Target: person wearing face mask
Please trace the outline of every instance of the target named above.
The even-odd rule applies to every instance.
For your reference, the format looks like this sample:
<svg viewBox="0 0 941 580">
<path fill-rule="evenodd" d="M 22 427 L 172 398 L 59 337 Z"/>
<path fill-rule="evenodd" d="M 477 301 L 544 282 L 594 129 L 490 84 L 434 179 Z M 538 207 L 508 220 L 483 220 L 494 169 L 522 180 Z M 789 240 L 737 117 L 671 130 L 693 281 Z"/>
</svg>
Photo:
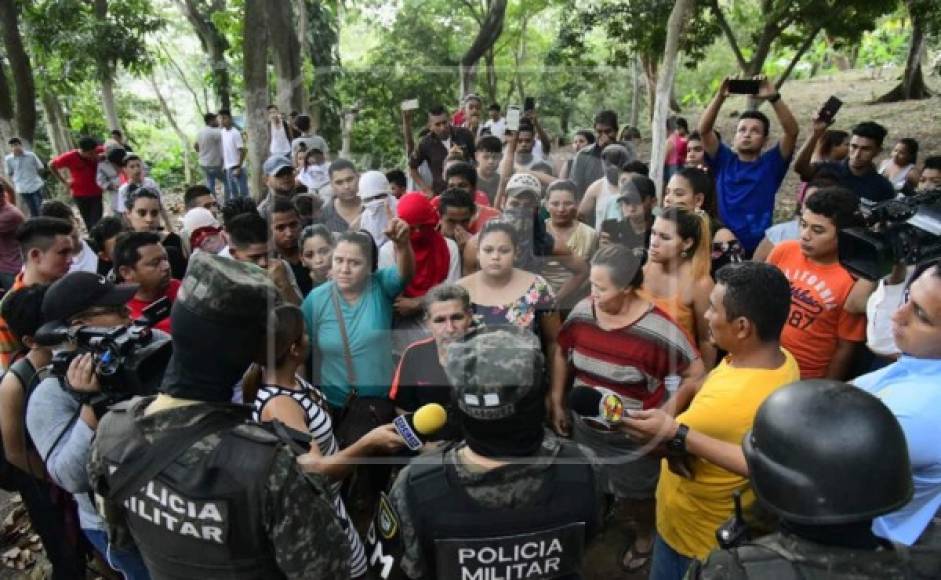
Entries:
<svg viewBox="0 0 941 580">
<path fill-rule="evenodd" d="M 189 245 L 190 254 L 194 255 L 200 251 L 217 254 L 228 244 L 221 226 L 211 211 L 202 207 L 194 207 L 184 214 L 182 232 Z"/>
<path fill-rule="evenodd" d="M 410 282 L 394 302 L 395 315 L 393 319 L 393 349 L 398 355 L 411 343 L 427 335 L 421 319 L 422 309 L 422 297 L 434 286 L 443 282 L 455 282 L 460 278 L 461 270 L 460 254 L 456 242 L 443 236 L 437 229 L 438 216 L 430 201 L 421 192 L 410 192 L 398 200 L 397 215 L 410 227 L 410 244 L 415 257 L 415 272 Z M 396 246 L 387 241 L 379 250 L 379 268 L 393 266 L 396 262 Z"/>
<path fill-rule="evenodd" d="M 409 578 L 558 578 L 570 580 L 580 578 L 586 547 L 601 529 L 601 499 L 596 471 L 589 457 L 575 445 L 545 431 L 543 424 L 545 413 L 541 378 L 544 358 L 535 335 L 518 329 L 484 329 L 449 346 L 444 370 L 454 389 L 465 441 L 409 464 L 399 475 L 388 496 L 381 496 L 379 512 L 370 531 L 370 553 L 384 554 L 384 565 Z M 500 553 L 499 561 L 490 555 Z"/>
<path fill-rule="evenodd" d="M 578 213 L 579 219 L 591 224 L 598 228 L 604 220 L 610 203 L 618 197 L 619 187 L 620 168 L 631 160 L 630 153 L 622 144 L 613 144 L 606 146 L 601 154 L 601 162 L 604 174 L 587 188 L 579 206 Z"/>
<path fill-rule="evenodd" d="M 766 229 L 771 225 L 776 194 L 785 176 L 795 150 L 799 127 L 793 115 L 772 83 L 766 78 L 761 78 L 759 91 L 752 99 L 766 100 L 771 104 L 780 123 L 783 134 L 779 142 L 768 150 L 763 150 L 769 139 L 770 120 L 760 111 L 746 111 L 740 115 L 734 139 L 734 149 L 720 142 L 713 129 L 720 110 L 729 95 L 729 78 L 725 78 L 721 84 L 715 97 L 700 119 L 699 130 L 707 160 L 713 170 L 716 178 L 719 213 L 724 224 L 732 230 L 745 249 L 749 258 L 763 237 Z"/>
<path fill-rule="evenodd" d="M 569 387 L 585 387 L 614 393 L 628 410 L 663 408 L 672 414 L 685 407 L 704 370 L 696 348 L 668 314 L 637 293 L 645 280 L 640 257 L 634 250 L 612 243 L 597 251 L 591 262 L 591 295 L 576 306 L 563 324 L 550 369 L 550 391 L 547 400 L 551 427 L 560 435 L 572 435 L 575 441 L 593 451 L 601 461 L 602 491 L 618 499 L 635 520 L 634 539 L 623 551 L 620 564 L 627 572 L 636 573 L 650 560 L 654 539 L 654 498 L 660 470 L 660 458 L 649 455 L 650 447 L 634 443 L 611 426 L 577 416 L 570 417 L 566 403 Z M 670 385 L 678 384 L 675 396 Z"/>
<path fill-rule="evenodd" d="M 311 342 L 316 351 L 315 366 L 319 367 L 321 387 L 331 407 L 337 410 L 344 409 L 351 392 L 355 389 L 358 397 L 387 397 L 393 371 L 390 330 L 392 323 L 395 298 L 401 294 L 412 278 L 415 268 L 408 223 L 394 217 L 387 226 L 386 234 L 396 247 L 396 267 L 377 269 L 377 251 L 371 237 L 366 232 L 347 232 L 340 235 L 333 251 L 332 279 L 313 290 L 305 299 L 302 306 Z"/>
<path fill-rule="evenodd" d="M 398 200 L 393 196 L 388 180 L 382 172 L 376 171 L 368 171 L 360 175 L 358 187 L 359 196 L 362 201 L 363 209 L 358 221 L 351 224 L 350 229 L 357 230 L 357 229 L 366 230 L 373 238 L 377 246 L 381 248 L 388 240 L 385 234 L 385 230 L 391 218 L 395 216 Z"/>
</svg>

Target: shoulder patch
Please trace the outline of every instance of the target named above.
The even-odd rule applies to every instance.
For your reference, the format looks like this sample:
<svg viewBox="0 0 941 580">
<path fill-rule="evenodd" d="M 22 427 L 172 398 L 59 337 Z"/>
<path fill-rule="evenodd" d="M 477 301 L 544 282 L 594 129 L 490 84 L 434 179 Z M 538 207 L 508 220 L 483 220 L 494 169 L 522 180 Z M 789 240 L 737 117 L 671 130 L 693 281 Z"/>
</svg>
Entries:
<svg viewBox="0 0 941 580">
<path fill-rule="evenodd" d="M 382 538 L 387 540 L 391 539 L 397 535 L 399 531 L 399 520 L 387 496 L 384 492 L 380 494 L 377 511 L 376 522 L 379 534 Z"/>
</svg>

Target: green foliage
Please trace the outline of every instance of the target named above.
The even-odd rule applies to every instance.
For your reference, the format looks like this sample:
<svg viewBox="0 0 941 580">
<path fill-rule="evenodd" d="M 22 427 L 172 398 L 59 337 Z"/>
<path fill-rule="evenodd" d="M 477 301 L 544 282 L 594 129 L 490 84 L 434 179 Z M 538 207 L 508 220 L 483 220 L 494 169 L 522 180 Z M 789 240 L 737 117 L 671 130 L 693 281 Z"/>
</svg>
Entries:
<svg viewBox="0 0 941 580">
<path fill-rule="evenodd" d="M 311 104 L 319 109 L 321 122 L 319 133 L 330 142 L 338 142 L 340 137 L 340 120 L 342 107 L 337 85 L 341 76 L 339 48 L 339 21 L 338 14 L 339 6 L 334 3 L 329 5 L 324 2 L 304 0 L 306 4 L 308 33 L 305 53 L 310 55 L 310 86 Z"/>
</svg>

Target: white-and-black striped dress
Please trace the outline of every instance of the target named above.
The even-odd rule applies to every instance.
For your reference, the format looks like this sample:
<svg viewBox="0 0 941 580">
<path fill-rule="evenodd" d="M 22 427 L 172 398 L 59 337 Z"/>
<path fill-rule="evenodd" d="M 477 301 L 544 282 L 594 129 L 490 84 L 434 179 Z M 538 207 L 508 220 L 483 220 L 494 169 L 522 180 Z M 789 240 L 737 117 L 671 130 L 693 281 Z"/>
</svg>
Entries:
<svg viewBox="0 0 941 580">
<path fill-rule="evenodd" d="M 322 455 L 327 456 L 335 454 L 340 448 L 333 433 L 331 418 L 319 402 L 326 402 L 322 394 L 314 387 L 300 377 L 296 377 L 301 390 L 293 390 L 274 385 L 262 385 L 259 389 L 254 402 L 253 419 L 257 422 L 261 422 L 262 413 L 265 406 L 270 400 L 278 396 L 287 396 L 298 402 L 304 410 L 310 435 L 314 438 Z M 331 483 L 332 499 L 339 519 L 346 529 L 351 551 L 351 577 L 362 576 L 366 571 L 366 558 L 364 546 L 352 522 L 340 495 L 341 481 Z"/>
</svg>

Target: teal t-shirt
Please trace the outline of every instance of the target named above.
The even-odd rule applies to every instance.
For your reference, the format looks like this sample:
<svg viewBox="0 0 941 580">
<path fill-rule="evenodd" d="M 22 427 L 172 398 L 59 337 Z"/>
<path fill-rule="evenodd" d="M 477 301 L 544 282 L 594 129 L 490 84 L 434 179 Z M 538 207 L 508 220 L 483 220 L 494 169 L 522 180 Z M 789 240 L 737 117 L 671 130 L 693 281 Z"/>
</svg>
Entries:
<svg viewBox="0 0 941 580">
<path fill-rule="evenodd" d="M 378 269 L 370 277 L 358 301 L 351 306 L 340 295 L 339 300 L 349 341 L 358 396 L 387 397 L 393 374 L 393 359 L 390 330 L 393 316 L 393 300 L 404 290 L 404 285 L 396 267 Z M 316 347 L 315 365 L 319 365 L 321 389 L 332 406 L 339 407 L 343 405 L 350 390 L 342 337 L 332 300 L 336 285 L 331 281 L 314 289 L 306 298 L 302 306 L 312 345 Z"/>
</svg>

